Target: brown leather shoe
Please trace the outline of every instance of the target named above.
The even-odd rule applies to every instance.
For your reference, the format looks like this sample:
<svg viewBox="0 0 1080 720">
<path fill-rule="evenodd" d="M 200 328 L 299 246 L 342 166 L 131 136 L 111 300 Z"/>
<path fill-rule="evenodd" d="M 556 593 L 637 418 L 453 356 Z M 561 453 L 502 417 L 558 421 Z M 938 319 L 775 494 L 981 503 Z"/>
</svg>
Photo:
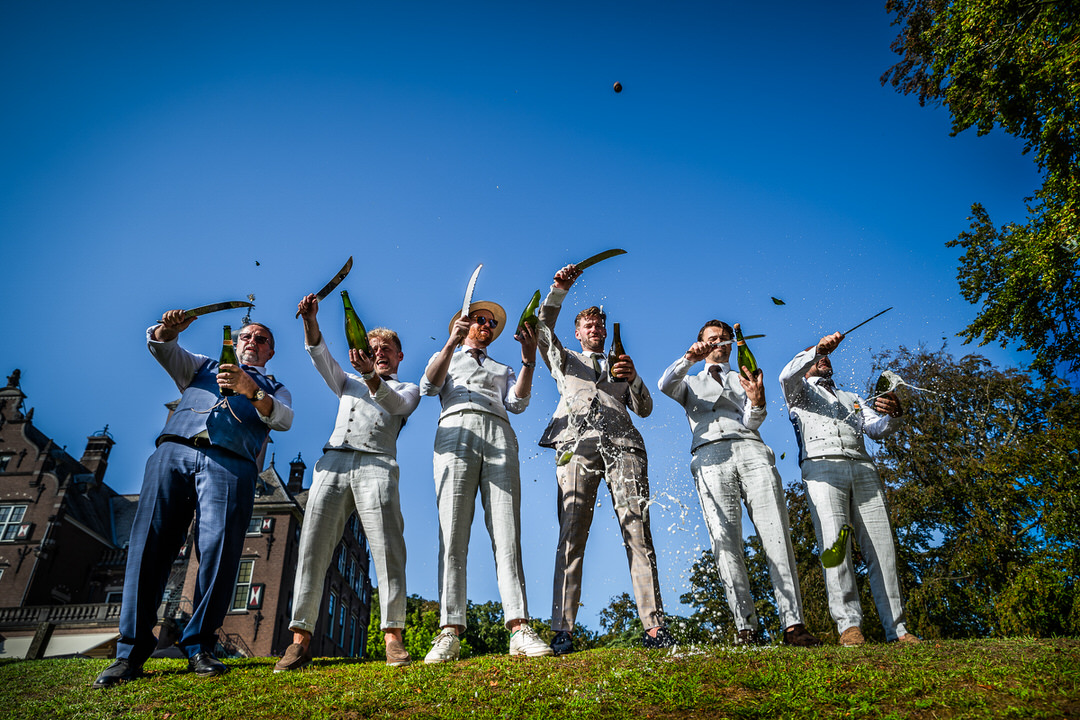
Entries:
<svg viewBox="0 0 1080 720">
<path fill-rule="evenodd" d="M 783 632 L 783 644 L 796 647 L 817 647 L 822 645 L 822 641 L 814 636 L 805 628 L 804 624 L 800 623 L 792 626 Z"/>
<path fill-rule="evenodd" d="M 839 642 L 841 646 L 849 647 L 863 645 L 866 641 L 859 627 L 853 626 L 844 630 L 839 637 Z"/>
<path fill-rule="evenodd" d="M 400 640 L 394 639 L 386 643 L 386 663 L 388 666 L 399 667 L 409 665 L 412 661 L 411 657 Z"/>
<path fill-rule="evenodd" d="M 292 643 L 286 650 L 282 657 L 276 664 L 273 671 L 275 673 L 291 671 L 300 669 L 308 665 L 312 659 L 309 649 L 298 643 Z"/>
<path fill-rule="evenodd" d="M 922 643 L 922 640 L 916 636 L 910 633 L 906 633 L 903 635 L 899 636 L 897 641 L 901 643 L 908 644 L 918 644 Z"/>
</svg>

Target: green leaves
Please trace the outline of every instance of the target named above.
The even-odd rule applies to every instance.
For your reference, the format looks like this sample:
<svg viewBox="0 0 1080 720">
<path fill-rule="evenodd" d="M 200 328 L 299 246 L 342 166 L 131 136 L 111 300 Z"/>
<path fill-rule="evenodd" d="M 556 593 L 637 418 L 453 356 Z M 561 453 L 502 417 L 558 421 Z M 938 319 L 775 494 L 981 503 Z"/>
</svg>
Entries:
<svg viewBox="0 0 1080 720">
<path fill-rule="evenodd" d="M 880 78 L 906 94 L 915 94 L 920 103 L 943 103 L 952 115 L 952 135 L 974 126 L 980 136 L 998 127 L 1024 141 L 1024 152 L 1031 152 L 1043 178 L 1043 185 L 1028 200 L 1026 224 L 1008 223 L 997 229 L 981 204 L 972 205 L 972 227 L 948 245 L 964 248 L 958 276 L 962 294 L 971 304 L 983 304 L 976 319 L 962 334 L 966 342 L 1014 344 L 1035 354 L 1032 368 L 1048 379 L 1062 366 L 1069 372 L 1080 373 L 1080 292 L 1076 286 L 1080 265 L 1080 51 L 1075 22 L 1078 9 L 1076 1 L 1039 2 L 1004 0 L 958 3 L 945 0 L 888 0 L 885 7 L 901 30 L 891 47 L 902 59 Z"/>
</svg>

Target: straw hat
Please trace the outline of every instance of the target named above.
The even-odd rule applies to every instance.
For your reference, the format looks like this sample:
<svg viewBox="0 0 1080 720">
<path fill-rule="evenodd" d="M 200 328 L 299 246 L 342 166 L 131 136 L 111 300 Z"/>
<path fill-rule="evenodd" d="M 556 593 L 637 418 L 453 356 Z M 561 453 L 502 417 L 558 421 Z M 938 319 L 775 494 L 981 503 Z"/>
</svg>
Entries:
<svg viewBox="0 0 1080 720">
<path fill-rule="evenodd" d="M 496 303 L 487 301 L 477 301 L 470 304 L 469 315 L 480 310 L 486 310 L 491 312 L 498 324 L 496 328 L 492 331 L 492 343 L 498 337 L 506 326 L 506 314 L 502 307 Z M 448 327 L 448 333 L 451 332 L 454 324 L 462 315 L 456 313 L 450 320 Z"/>
</svg>

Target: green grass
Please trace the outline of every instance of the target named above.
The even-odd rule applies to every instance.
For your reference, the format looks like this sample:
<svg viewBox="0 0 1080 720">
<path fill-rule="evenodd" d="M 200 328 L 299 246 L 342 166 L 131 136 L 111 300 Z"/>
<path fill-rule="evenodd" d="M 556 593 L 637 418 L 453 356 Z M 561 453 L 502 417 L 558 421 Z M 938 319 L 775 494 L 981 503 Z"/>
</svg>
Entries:
<svg viewBox="0 0 1080 720">
<path fill-rule="evenodd" d="M 591 718 L 816 718 L 1057 718 L 1080 714 L 1080 641 L 1012 639 L 925 643 L 919 646 L 869 645 L 859 648 L 828 647 L 810 650 L 773 647 L 761 649 L 681 648 L 676 651 L 594 650 L 560 658 L 522 659 L 491 655 L 444 665 L 390 668 L 380 663 L 333 659 L 317 660 L 310 668 L 294 673 L 272 674 L 273 659 L 229 660 L 232 671 L 222 678 L 201 680 L 186 672 L 183 660 L 152 660 L 146 665 L 147 678 L 107 690 L 93 691 L 88 686 L 108 661 L 84 660 L 7 661 L 0 664 L 0 716 L 11 720 L 122 717 L 180 720 L 186 718 L 244 720 L 263 718 Z"/>
</svg>

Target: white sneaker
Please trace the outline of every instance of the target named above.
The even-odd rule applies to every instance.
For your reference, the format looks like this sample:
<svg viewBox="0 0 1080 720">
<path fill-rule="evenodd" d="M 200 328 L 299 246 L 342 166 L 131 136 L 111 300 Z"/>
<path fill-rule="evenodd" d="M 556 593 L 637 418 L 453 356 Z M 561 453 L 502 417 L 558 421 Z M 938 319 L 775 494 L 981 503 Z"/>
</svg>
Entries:
<svg viewBox="0 0 1080 720">
<path fill-rule="evenodd" d="M 523 655 L 534 657 L 552 656 L 554 652 L 548 644 L 542 641 L 534 629 L 528 625 L 524 625 L 520 630 L 515 632 L 511 635 L 509 652 L 510 656 Z"/>
<path fill-rule="evenodd" d="M 458 660 L 460 652 L 460 642 L 458 636 L 450 630 L 444 629 L 433 641 L 433 647 L 424 658 L 424 662 L 428 664 L 439 663 Z"/>
</svg>

